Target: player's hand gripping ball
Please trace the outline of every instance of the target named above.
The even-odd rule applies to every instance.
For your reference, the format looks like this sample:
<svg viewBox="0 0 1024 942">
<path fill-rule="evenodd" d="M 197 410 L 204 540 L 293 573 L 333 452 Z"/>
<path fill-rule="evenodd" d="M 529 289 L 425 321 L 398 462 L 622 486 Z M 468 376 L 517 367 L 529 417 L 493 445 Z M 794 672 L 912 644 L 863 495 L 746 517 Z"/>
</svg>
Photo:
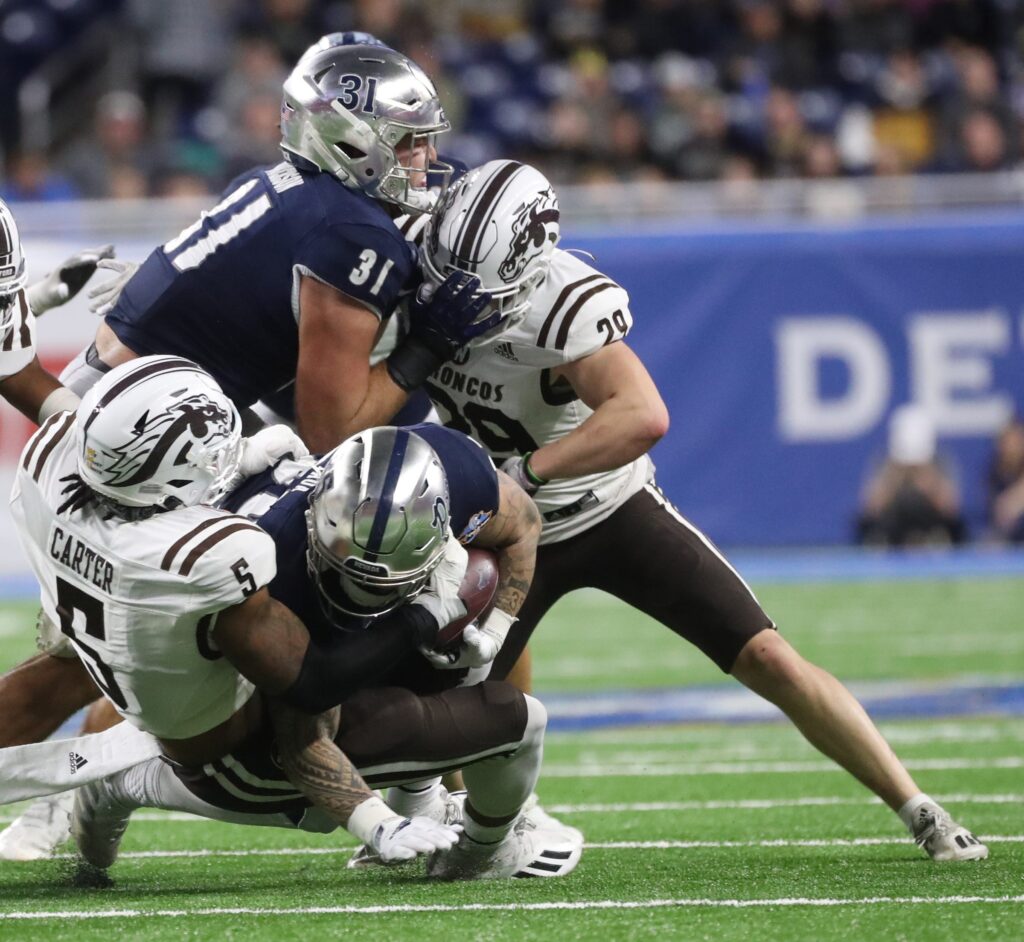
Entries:
<svg viewBox="0 0 1024 942">
<path fill-rule="evenodd" d="M 469 546 L 468 550 L 469 562 L 459 592 L 459 597 L 467 607 L 467 614 L 445 626 L 439 631 L 435 645 L 437 650 L 446 650 L 457 645 L 466 626 L 475 622 L 482 622 L 493 608 L 498 582 L 498 569 L 497 556 L 492 550 Z"/>
</svg>

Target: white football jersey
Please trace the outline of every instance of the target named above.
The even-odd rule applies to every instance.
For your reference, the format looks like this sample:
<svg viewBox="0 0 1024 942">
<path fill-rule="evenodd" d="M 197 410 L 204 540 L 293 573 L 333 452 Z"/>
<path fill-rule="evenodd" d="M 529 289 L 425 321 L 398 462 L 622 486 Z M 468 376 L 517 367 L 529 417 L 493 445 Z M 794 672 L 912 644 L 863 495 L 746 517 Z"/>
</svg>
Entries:
<svg viewBox="0 0 1024 942">
<path fill-rule="evenodd" d="M 497 465 L 510 456 L 522 454 L 568 435 L 593 413 L 565 383 L 552 382 L 552 369 L 585 357 L 626 336 L 632 325 L 627 292 L 577 256 L 556 248 L 547 277 L 534 294 L 529 313 L 520 324 L 486 344 L 463 349 L 430 377 L 426 386 L 443 422 L 469 435 L 485 446 Z M 644 456 L 619 469 L 568 479 L 557 480 L 540 488 L 534 498 L 545 521 L 541 543 L 555 542 L 582 532 L 609 515 L 653 477 L 653 464 Z"/>
<path fill-rule="evenodd" d="M 20 460 L 10 504 L 18 533 L 40 586 L 43 610 L 68 635 L 93 678 L 122 715 L 134 725 L 160 738 L 179 739 L 195 736 L 225 721 L 252 696 L 254 688 L 215 648 L 210 637 L 216 613 L 243 600 L 270 581 L 277 572 L 273 539 L 248 519 L 205 506 L 182 508 L 132 522 L 107 517 L 94 504 L 73 512 L 63 508 L 77 466 L 74 443 L 74 412 L 61 412 L 49 418 L 27 444 Z"/>
<path fill-rule="evenodd" d="M 4 380 L 17 373 L 31 362 L 36 355 L 35 342 L 35 318 L 28 305 L 25 292 L 21 290 L 18 295 L 10 323 L 0 331 L 0 380 Z"/>
</svg>

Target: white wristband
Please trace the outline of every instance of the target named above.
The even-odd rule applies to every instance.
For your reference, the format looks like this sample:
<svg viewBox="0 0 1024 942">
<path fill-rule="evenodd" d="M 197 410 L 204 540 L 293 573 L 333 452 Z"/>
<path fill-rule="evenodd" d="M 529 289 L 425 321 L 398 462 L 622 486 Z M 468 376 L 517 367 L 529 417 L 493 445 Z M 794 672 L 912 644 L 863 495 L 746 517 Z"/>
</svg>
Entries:
<svg viewBox="0 0 1024 942">
<path fill-rule="evenodd" d="M 496 640 L 499 644 L 503 643 L 513 624 L 517 621 L 517 617 L 495 608 L 487 617 L 480 629 Z"/>
<path fill-rule="evenodd" d="M 379 825 L 388 820 L 399 817 L 380 797 L 374 795 L 364 801 L 355 808 L 345 826 L 348 831 L 364 844 L 371 845 L 374 833 Z"/>
<path fill-rule="evenodd" d="M 52 415 L 59 412 L 76 410 L 80 402 L 79 397 L 71 390 L 62 385 L 48 394 L 40 408 L 38 416 L 38 423 L 41 424 Z"/>
</svg>

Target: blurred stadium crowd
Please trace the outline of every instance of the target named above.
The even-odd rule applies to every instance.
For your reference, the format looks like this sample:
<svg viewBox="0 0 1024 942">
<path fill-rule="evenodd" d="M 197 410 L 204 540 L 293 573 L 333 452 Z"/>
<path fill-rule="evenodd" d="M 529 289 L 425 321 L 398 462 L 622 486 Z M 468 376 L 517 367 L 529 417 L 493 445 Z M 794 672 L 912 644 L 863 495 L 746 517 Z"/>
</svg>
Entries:
<svg viewBox="0 0 1024 942">
<path fill-rule="evenodd" d="M 359 28 L 373 33 L 415 59 L 434 77 L 455 129 L 444 149 L 473 165 L 495 156 L 518 156 L 538 164 L 555 182 L 786 179 L 1000 170 L 1018 165 L 1024 114 L 1024 4 L 1009 0 L 425 0 L 0 0 L 0 86 L 9 91 L 0 103 L 0 141 L 4 150 L 0 195 L 7 199 L 126 198 L 215 192 L 244 167 L 277 160 L 280 83 L 301 52 L 325 32 Z"/>
</svg>

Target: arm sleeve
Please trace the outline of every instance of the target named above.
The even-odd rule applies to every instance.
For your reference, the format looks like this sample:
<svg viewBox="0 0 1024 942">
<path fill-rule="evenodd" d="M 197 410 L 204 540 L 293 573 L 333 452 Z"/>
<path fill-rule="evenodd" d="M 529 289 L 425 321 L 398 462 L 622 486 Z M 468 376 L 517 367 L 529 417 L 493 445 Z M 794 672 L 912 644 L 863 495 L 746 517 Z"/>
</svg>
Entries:
<svg viewBox="0 0 1024 942">
<path fill-rule="evenodd" d="M 437 634 L 437 623 L 424 607 L 416 605 L 407 605 L 375 621 L 371 627 L 359 633 L 338 633 L 326 639 L 311 638 L 298 677 L 281 696 L 288 704 L 304 712 L 316 714 L 336 706 L 360 689 L 373 683 L 420 644 L 430 643 Z"/>
<path fill-rule="evenodd" d="M 294 263 L 301 271 L 361 302 L 383 318 L 391 314 L 397 303 L 402 287 L 413 270 L 413 249 L 406 243 L 397 229 L 392 226 L 393 233 L 376 226 L 328 224 L 319 226 L 302 241 L 294 255 Z"/>
</svg>

